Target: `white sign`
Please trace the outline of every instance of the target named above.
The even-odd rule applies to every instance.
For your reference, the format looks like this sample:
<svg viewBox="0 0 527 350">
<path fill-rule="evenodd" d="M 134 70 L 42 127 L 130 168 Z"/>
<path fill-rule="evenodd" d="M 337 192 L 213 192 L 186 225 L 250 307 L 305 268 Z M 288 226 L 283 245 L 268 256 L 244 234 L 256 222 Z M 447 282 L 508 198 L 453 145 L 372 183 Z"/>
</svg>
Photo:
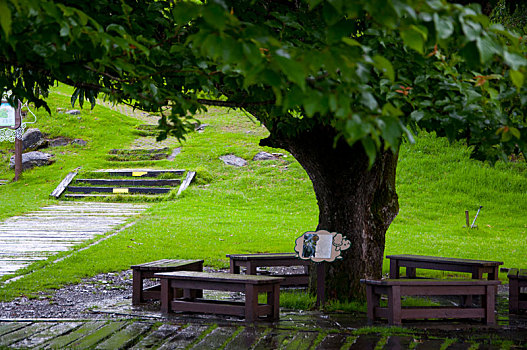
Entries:
<svg viewBox="0 0 527 350">
<path fill-rule="evenodd" d="M 1 105 L 0 106 L 0 127 L 9 127 L 13 128 L 16 127 L 16 117 L 15 119 L 16 111 L 14 107 L 13 107 L 7 102 L 2 101 Z"/>
<path fill-rule="evenodd" d="M 331 233 L 325 230 L 321 230 L 314 232 L 306 232 L 295 240 L 295 250 L 299 258 L 306 260 L 311 260 L 315 262 L 319 262 L 326 261 L 330 262 L 342 258 L 340 255 L 342 250 L 346 250 L 350 247 L 351 243 L 348 239 L 341 234 L 335 232 Z"/>
</svg>

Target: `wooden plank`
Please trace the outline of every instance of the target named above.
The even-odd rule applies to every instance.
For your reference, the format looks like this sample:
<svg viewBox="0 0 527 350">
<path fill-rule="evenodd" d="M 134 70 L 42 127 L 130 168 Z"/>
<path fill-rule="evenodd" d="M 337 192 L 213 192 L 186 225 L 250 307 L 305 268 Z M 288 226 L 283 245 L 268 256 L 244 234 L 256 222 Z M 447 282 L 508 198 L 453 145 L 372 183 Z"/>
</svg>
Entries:
<svg viewBox="0 0 527 350">
<path fill-rule="evenodd" d="M 256 344 L 261 337 L 263 333 L 264 328 L 250 327 L 244 327 L 244 329 L 239 333 L 229 342 L 225 346 L 224 350 L 252 349 L 254 344 Z"/>
<path fill-rule="evenodd" d="M 45 345 L 44 345 L 43 349 L 64 349 L 68 347 L 72 343 L 78 341 L 101 328 L 107 321 L 92 321 L 85 323 L 80 327 L 68 333 L 53 339 Z"/>
<path fill-rule="evenodd" d="M 204 337 L 199 343 L 195 344 L 192 348 L 194 350 L 203 350 L 216 349 L 221 347 L 221 345 L 231 338 L 236 330 L 236 328 L 232 327 L 220 326 L 215 329 Z"/>
<path fill-rule="evenodd" d="M 80 339 L 71 344 L 67 347 L 81 349 L 93 348 L 95 345 L 113 334 L 126 326 L 129 322 L 122 321 L 120 322 L 113 322 L 106 324 L 102 327 Z"/>
<path fill-rule="evenodd" d="M 105 340 L 101 343 L 97 345 L 95 349 L 106 349 L 110 350 L 121 349 L 126 349 L 133 345 L 137 341 L 135 340 L 151 329 L 152 325 L 151 323 L 139 322 L 133 322 L 126 327 L 116 332 L 109 338 Z"/>
<path fill-rule="evenodd" d="M 4 335 L 5 334 L 10 333 L 24 327 L 28 326 L 31 322 L 0 322 L 0 337 Z"/>
<path fill-rule="evenodd" d="M 122 186 L 176 186 L 181 184 L 181 179 L 88 179 L 84 178 L 82 179 L 76 179 L 75 184 L 84 183 L 92 185 L 96 185 L 113 186 L 115 187 Z"/>
<path fill-rule="evenodd" d="M 22 340 L 29 338 L 51 326 L 49 323 L 32 323 L 24 327 L 13 332 L 11 332 L 0 337 L 0 347 L 9 347 L 13 344 Z"/>
<path fill-rule="evenodd" d="M 64 191 L 78 173 L 77 170 L 81 168 L 78 168 L 73 171 L 66 175 L 66 176 L 50 195 L 51 196 L 57 198 L 59 198 Z"/>
<path fill-rule="evenodd" d="M 134 350 L 155 349 L 168 339 L 174 337 L 177 333 L 181 331 L 182 327 L 178 325 L 169 324 L 169 323 L 162 324 L 158 329 L 151 332 L 143 338 L 136 344 L 130 349 Z"/>
<path fill-rule="evenodd" d="M 66 198 L 89 198 L 93 197 L 100 198 L 111 198 L 117 196 L 117 194 L 112 193 L 104 194 L 92 193 L 86 194 L 82 194 L 78 193 L 70 194 L 66 193 L 64 196 Z M 140 195 L 139 194 L 133 195 L 135 194 L 129 194 L 125 197 L 130 198 L 136 198 L 134 197 L 140 198 L 140 196 L 154 196 L 158 194 L 149 193 L 145 193 Z"/>
<path fill-rule="evenodd" d="M 88 187 L 74 186 L 70 186 L 66 189 L 70 192 L 91 193 L 114 193 L 115 188 L 111 187 Z M 172 188 L 153 187 L 147 188 L 149 187 L 129 187 L 127 193 L 152 193 L 159 194 L 171 192 Z"/>
<path fill-rule="evenodd" d="M 141 173 L 141 175 L 135 175 L 137 176 L 152 177 L 156 177 L 162 174 L 167 174 L 180 175 L 184 174 L 186 170 L 182 169 L 166 169 L 162 170 L 156 169 L 107 169 L 105 170 L 98 170 L 93 173 L 103 173 L 108 174 L 114 176 L 133 176 L 134 171 L 137 174 Z"/>
<path fill-rule="evenodd" d="M 210 302 L 184 301 L 180 300 L 172 300 L 170 310 L 176 311 L 219 314 L 226 315 L 241 316 L 241 317 L 245 316 L 245 307 L 243 303 L 240 303 L 236 305 L 230 302 L 225 302 L 215 301 L 214 303 Z"/>
<path fill-rule="evenodd" d="M 169 339 L 162 345 L 157 350 L 180 349 L 185 349 L 189 347 L 195 340 L 198 336 L 209 328 L 209 326 L 196 324 L 190 324 L 179 332 L 177 332 L 175 336 Z"/>
<path fill-rule="evenodd" d="M 182 183 L 178 191 L 177 195 L 179 196 L 190 184 L 194 177 L 195 177 L 196 173 L 195 171 L 189 171 L 185 179 Z"/>
<path fill-rule="evenodd" d="M 38 333 L 31 337 L 29 337 L 11 345 L 11 347 L 16 348 L 32 348 L 41 346 L 44 343 L 64 334 L 69 332 L 74 329 L 78 327 L 83 323 L 80 322 L 60 322 L 57 324 L 53 325 L 39 333 Z M 46 322 L 46 324 L 50 324 Z"/>
</svg>

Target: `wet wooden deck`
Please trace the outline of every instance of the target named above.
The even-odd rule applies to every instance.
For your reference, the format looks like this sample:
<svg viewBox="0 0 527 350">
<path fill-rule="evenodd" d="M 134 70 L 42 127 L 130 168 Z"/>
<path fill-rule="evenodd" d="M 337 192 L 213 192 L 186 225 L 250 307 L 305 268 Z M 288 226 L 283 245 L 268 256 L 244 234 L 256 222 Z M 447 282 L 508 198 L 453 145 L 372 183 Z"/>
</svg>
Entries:
<svg viewBox="0 0 527 350">
<path fill-rule="evenodd" d="M 224 349 L 228 350 L 251 349 L 259 350 L 276 349 L 316 350 L 341 349 L 447 349 L 501 349 L 503 344 L 510 348 L 523 348 L 523 341 L 480 339 L 465 339 L 456 338 L 456 334 L 440 336 L 429 337 L 425 334 L 404 332 L 400 335 L 383 335 L 378 333 L 356 332 L 352 329 L 316 329 L 308 330 L 295 327 L 283 327 L 279 325 L 253 324 L 232 324 L 167 322 L 158 322 L 151 320 L 100 320 L 84 321 L 80 320 L 28 321 L 0 321 L 0 348 L 19 349 L 202 349 Z"/>
<path fill-rule="evenodd" d="M 0 276 L 11 274 L 37 260 L 43 260 L 56 253 L 68 250 L 73 246 L 110 231 L 123 224 L 132 216 L 139 214 L 149 206 L 144 205 L 113 203 L 92 203 L 68 202 L 49 206 L 21 216 L 12 217 L 0 223 Z"/>
</svg>

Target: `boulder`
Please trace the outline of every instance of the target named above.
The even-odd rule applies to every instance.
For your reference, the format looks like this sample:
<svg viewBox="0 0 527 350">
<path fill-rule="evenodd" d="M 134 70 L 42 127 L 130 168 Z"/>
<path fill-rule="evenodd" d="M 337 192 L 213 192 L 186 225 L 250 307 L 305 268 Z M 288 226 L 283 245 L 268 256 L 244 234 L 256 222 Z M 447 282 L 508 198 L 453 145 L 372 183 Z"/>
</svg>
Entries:
<svg viewBox="0 0 527 350">
<path fill-rule="evenodd" d="M 275 160 L 279 159 L 279 157 L 267 152 L 259 152 L 253 157 L 253 161 L 260 161 L 271 160 Z"/>
<path fill-rule="evenodd" d="M 82 139 L 75 139 L 70 143 L 72 144 L 76 144 L 81 146 L 85 146 L 87 145 L 87 141 L 86 141 Z"/>
<path fill-rule="evenodd" d="M 41 131 L 37 128 L 30 128 L 23 134 L 22 139 L 23 151 L 30 150 L 37 150 L 38 148 L 47 147 L 47 140 L 44 139 Z"/>
<path fill-rule="evenodd" d="M 41 166 L 53 164 L 54 160 L 50 158 L 54 157 L 50 154 L 37 151 L 31 151 L 33 152 L 22 153 L 22 166 L 23 170 L 27 170 L 36 166 Z M 15 165 L 15 156 L 12 156 L 10 160 L 10 168 L 14 169 Z"/>
<path fill-rule="evenodd" d="M 226 155 L 219 158 L 227 165 L 229 165 L 241 167 L 246 165 L 248 163 L 244 159 L 231 154 L 232 155 Z"/>
</svg>

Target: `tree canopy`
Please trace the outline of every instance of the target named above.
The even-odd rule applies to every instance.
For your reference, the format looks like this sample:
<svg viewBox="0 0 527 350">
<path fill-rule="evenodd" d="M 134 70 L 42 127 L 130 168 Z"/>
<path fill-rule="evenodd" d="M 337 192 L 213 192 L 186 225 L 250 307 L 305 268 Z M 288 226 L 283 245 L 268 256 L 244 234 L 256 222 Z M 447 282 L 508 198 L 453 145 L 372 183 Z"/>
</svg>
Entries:
<svg viewBox="0 0 527 350">
<path fill-rule="evenodd" d="M 241 108 L 263 123 L 271 134 L 259 144 L 287 149 L 299 161 L 312 181 L 319 208 L 318 228 L 346 235 L 352 244 L 339 262 L 324 265 L 326 294 L 331 298 L 349 299 L 364 292 L 360 278 L 381 278 L 386 230 L 399 211 L 395 180 L 399 145 L 403 139 L 412 139 L 412 130 L 432 130 L 452 140 L 464 139 L 478 158 L 493 160 L 526 151 L 527 60 L 525 56 L 525 39 L 483 15 L 478 4 L 465 6 L 440 0 L 213 0 L 206 1 L 142 0 L 93 0 L 80 4 L 76 1 L 0 0 L 0 84 L 2 91 L 12 91 L 12 96 L 46 107 L 45 98 L 50 87 L 58 81 L 76 87 L 71 103 L 89 101 L 92 105 L 101 93 L 113 101 L 160 114 L 161 137 L 171 134 L 181 138 L 192 129 L 195 114 L 210 105 Z"/>
<path fill-rule="evenodd" d="M 243 108 L 254 113 L 271 130 L 292 133 L 320 124 L 335 128 L 339 137 L 351 144 L 360 141 L 372 159 L 382 146 L 396 149 L 402 136 L 412 137 L 406 128 L 419 127 L 437 131 L 451 139 L 462 138 L 477 146 L 482 157 L 493 158 L 525 149 L 526 134 L 523 129 L 525 122 L 525 39 L 511 33 L 481 14 L 478 6 L 466 7 L 438 0 L 290 1 L 183 1 L 114 1 L 94 0 L 81 5 L 75 1 L 3 0 L 0 4 L 1 43 L 0 50 L 0 86 L 14 95 L 42 106 L 49 87 L 58 81 L 77 87 L 72 100 L 95 102 L 95 97 L 104 92 L 112 101 L 127 103 L 141 109 L 163 113 L 161 127 L 180 138 L 189 130 L 193 114 L 211 104 Z"/>
</svg>

